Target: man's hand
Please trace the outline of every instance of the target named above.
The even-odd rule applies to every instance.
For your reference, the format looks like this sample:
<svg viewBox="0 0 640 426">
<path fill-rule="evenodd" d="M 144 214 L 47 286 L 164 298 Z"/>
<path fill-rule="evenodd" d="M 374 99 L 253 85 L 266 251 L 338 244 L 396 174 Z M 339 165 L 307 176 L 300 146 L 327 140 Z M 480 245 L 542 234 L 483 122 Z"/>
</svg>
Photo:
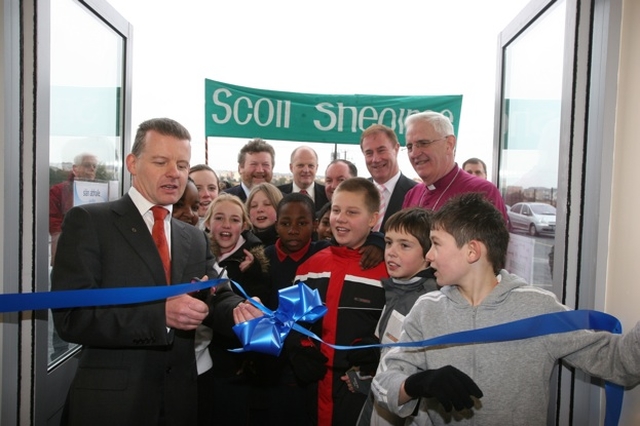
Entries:
<svg viewBox="0 0 640 426">
<path fill-rule="evenodd" d="M 359 250 L 361 257 L 360 265 L 363 270 L 370 269 L 374 267 L 384 260 L 384 250 L 374 245 L 363 245 Z"/>
<path fill-rule="evenodd" d="M 258 318 L 264 316 L 264 312 L 247 301 L 245 301 L 237 306 L 233 311 L 233 315 L 235 324 L 237 324 L 248 321 L 252 319 Z M 259 298 L 255 297 L 253 298 L 259 302 L 260 302 Z"/>
<path fill-rule="evenodd" d="M 193 330 L 205 319 L 209 312 L 208 306 L 202 301 L 187 295 L 181 295 L 172 297 L 167 299 L 165 308 L 166 318 L 166 326 L 171 328 L 183 330 Z"/>
</svg>

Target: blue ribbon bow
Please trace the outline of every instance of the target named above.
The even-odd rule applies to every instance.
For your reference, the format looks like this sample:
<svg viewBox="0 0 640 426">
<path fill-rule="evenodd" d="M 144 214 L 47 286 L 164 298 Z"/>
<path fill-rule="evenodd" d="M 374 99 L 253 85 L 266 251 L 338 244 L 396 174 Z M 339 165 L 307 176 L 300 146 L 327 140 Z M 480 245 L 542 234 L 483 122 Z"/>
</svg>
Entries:
<svg viewBox="0 0 640 426">
<path fill-rule="evenodd" d="M 311 290 L 304 282 L 279 290 L 279 305 L 276 311 L 272 311 L 254 300 L 247 298 L 253 304 L 265 313 L 264 317 L 256 318 L 236 325 L 232 328 L 244 347 L 233 352 L 254 351 L 278 356 L 282 349 L 284 341 L 292 328 L 305 334 L 309 332 L 296 323 L 300 321 L 313 323 L 326 314 L 328 308 L 324 306 L 317 290 Z M 233 282 L 245 296 L 244 290 L 237 283 Z"/>
<path fill-rule="evenodd" d="M 616 334 L 622 334 L 622 327 L 618 319 L 608 314 L 590 310 L 578 310 L 550 313 L 483 328 L 452 333 L 421 341 L 355 346 L 336 345 L 325 342 L 318 336 L 294 322 L 299 320 L 314 322 L 325 314 L 327 309 L 322 303 L 316 290 L 311 291 L 306 285 L 299 283 L 298 288 L 294 286 L 280 290 L 280 306 L 276 312 L 272 312 L 262 305 L 247 297 L 255 306 L 264 311 L 266 315 L 235 326 L 234 330 L 242 343 L 244 349 L 276 355 L 280 353 L 284 339 L 291 329 L 295 330 L 337 350 L 348 350 L 372 347 L 425 347 L 439 345 L 478 344 L 510 341 L 531 338 L 550 334 L 563 333 L 579 330 L 591 330 L 606 331 Z M 620 417 L 625 387 L 606 381 L 605 386 L 606 399 L 605 426 L 617 426 Z M 245 296 L 244 291 L 237 283 L 233 282 Z M 241 353 L 242 349 L 233 351 Z"/>
<path fill-rule="evenodd" d="M 330 344 L 295 322 L 300 321 L 313 323 L 326 314 L 327 310 L 317 292 L 302 283 L 279 290 L 279 308 L 274 312 L 250 298 L 238 284 L 232 281 L 245 297 L 265 313 L 264 317 L 258 318 L 236 325 L 234 329 L 244 347 L 236 351 L 250 350 L 276 355 L 281 352 L 283 342 L 291 328 L 338 350 L 360 349 L 368 346 L 343 346 Z M 586 310 L 577 310 L 546 314 L 485 328 L 454 333 L 418 342 L 402 342 L 384 345 L 368 345 L 377 347 L 392 346 L 417 347 L 451 344 L 489 343 L 523 339 L 555 333 L 560 333 L 583 329 L 607 331 L 618 334 L 622 332 L 621 324 L 615 317 L 601 312 Z M 47 309 L 131 304 L 153 301 L 216 286 L 226 281 L 226 279 L 214 279 L 203 282 L 178 284 L 169 286 L 156 286 L 91 289 L 0 295 L 0 313 Z M 624 387 L 607 382 L 605 388 L 607 397 L 605 426 L 618 425 L 623 399 Z"/>
</svg>

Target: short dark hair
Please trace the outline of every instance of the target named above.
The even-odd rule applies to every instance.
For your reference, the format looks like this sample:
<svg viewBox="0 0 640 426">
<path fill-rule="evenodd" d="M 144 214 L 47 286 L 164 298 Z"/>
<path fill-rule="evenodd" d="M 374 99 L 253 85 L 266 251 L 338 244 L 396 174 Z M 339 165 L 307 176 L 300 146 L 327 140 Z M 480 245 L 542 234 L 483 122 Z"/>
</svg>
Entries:
<svg viewBox="0 0 640 426">
<path fill-rule="evenodd" d="M 286 204 L 297 202 L 301 203 L 306 206 L 313 221 L 317 218 L 314 216 L 315 206 L 312 199 L 307 195 L 298 192 L 287 194 L 281 199 L 277 205 L 276 214 L 278 219 L 280 217 L 281 211 Z"/>
<path fill-rule="evenodd" d="M 421 207 L 410 207 L 398 211 L 388 218 L 384 227 L 384 232 L 393 231 L 401 232 L 412 235 L 417 239 L 423 250 L 423 255 L 426 255 L 431 246 L 430 238 L 431 220 L 431 211 Z"/>
<path fill-rule="evenodd" d="M 316 219 L 320 221 L 325 214 L 331 209 L 331 201 L 326 202 L 316 214 Z"/>
<path fill-rule="evenodd" d="M 367 137 L 378 133 L 382 133 L 386 135 L 389 140 L 395 145 L 400 145 L 396 134 L 393 129 L 384 125 L 380 124 L 372 124 L 366 129 L 364 131 L 361 135 L 360 140 L 360 147 L 362 150 L 363 144 L 363 140 Z"/>
<path fill-rule="evenodd" d="M 365 178 L 359 177 L 354 177 L 345 180 L 340 183 L 334 192 L 334 195 L 339 192 L 343 191 L 355 193 L 362 193 L 365 197 L 365 203 L 369 212 L 377 212 L 380 208 L 380 192 L 372 182 Z"/>
<path fill-rule="evenodd" d="M 486 164 L 482 160 L 478 158 L 472 157 L 465 161 L 462 165 L 462 169 L 464 170 L 465 166 L 468 164 L 481 164 L 485 175 L 487 174 L 487 169 Z"/>
<path fill-rule="evenodd" d="M 246 158 L 247 153 L 255 153 L 266 152 L 270 154 L 272 162 L 272 166 L 275 166 L 275 152 L 273 147 L 261 138 L 256 138 L 251 140 L 244 145 L 239 152 L 238 157 L 238 164 L 243 166 Z"/>
<path fill-rule="evenodd" d="M 509 233 L 503 215 L 482 193 L 464 193 L 451 198 L 437 211 L 432 215 L 431 224 L 431 230 L 443 230 L 453 236 L 459 248 L 472 240 L 481 241 L 486 247 L 488 260 L 493 267 L 495 275 L 504 268 L 509 238 Z"/>
<path fill-rule="evenodd" d="M 333 159 L 327 166 L 327 168 L 332 165 L 338 163 L 343 163 L 347 165 L 351 177 L 357 177 L 358 173 L 358 171 L 356 165 L 350 161 L 345 159 Z"/>
<path fill-rule="evenodd" d="M 155 118 L 144 121 L 140 124 L 137 130 L 131 152 L 134 156 L 138 157 L 145 148 L 146 136 L 149 131 L 155 131 L 166 136 L 171 136 L 181 140 L 186 140 L 191 141 L 191 136 L 187 129 L 182 125 L 176 121 L 168 118 Z"/>
</svg>

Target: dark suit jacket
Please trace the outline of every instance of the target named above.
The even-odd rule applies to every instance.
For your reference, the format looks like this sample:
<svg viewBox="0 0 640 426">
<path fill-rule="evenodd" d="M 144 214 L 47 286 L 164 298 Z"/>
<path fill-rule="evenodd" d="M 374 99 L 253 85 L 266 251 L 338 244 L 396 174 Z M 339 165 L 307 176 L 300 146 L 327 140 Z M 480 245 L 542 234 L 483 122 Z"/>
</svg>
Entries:
<svg viewBox="0 0 640 426">
<path fill-rule="evenodd" d="M 171 330 L 167 332 L 164 300 L 139 304 L 53 310 L 55 327 L 63 340 L 83 345 L 79 366 L 70 388 L 67 404 L 70 425 L 124 425 L 157 424 L 162 405 L 167 425 L 196 425 L 197 394 L 193 331 Z M 145 222 L 129 195 L 113 202 L 93 204 L 72 208 L 65 217 L 52 276 L 52 290 L 64 290 L 167 285 L 161 259 Z M 171 235 L 172 255 L 172 283 L 190 282 L 191 277 L 214 276 L 213 259 L 205 233 L 173 218 Z M 223 310 L 228 316 L 237 301 L 222 295 L 217 301 L 227 300 L 232 303 Z"/>
<path fill-rule="evenodd" d="M 389 217 L 398 211 L 401 210 L 405 195 L 409 189 L 418 184 L 414 181 L 401 174 L 395 186 L 394 190 L 391 195 L 389 203 L 387 206 L 381 227 L 381 233 L 384 229 L 384 226 Z"/>
<path fill-rule="evenodd" d="M 245 192 L 241 185 L 236 185 L 236 186 L 226 189 L 223 192 L 232 194 L 237 196 L 244 202 L 242 203 L 246 202 L 247 197 Z"/>
<path fill-rule="evenodd" d="M 329 201 L 326 195 L 325 186 L 316 182 L 314 190 L 314 196 L 315 198 L 314 201 L 316 213 L 319 210 Z M 278 186 L 278 190 L 279 188 L 283 194 L 290 194 L 293 190 L 293 183 L 289 183 Z"/>
</svg>

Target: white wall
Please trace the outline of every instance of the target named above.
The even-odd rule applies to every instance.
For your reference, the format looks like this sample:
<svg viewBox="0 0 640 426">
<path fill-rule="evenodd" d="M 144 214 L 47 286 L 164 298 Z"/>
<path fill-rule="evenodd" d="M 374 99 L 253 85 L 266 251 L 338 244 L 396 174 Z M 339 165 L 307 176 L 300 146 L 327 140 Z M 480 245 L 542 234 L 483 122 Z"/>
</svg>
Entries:
<svg viewBox="0 0 640 426">
<path fill-rule="evenodd" d="M 612 221 L 610 231 L 610 245 L 606 301 L 606 311 L 617 317 L 623 323 L 623 331 L 629 331 L 640 319 L 640 262 L 638 258 L 640 239 L 640 192 L 638 188 L 638 165 L 640 161 L 640 121 L 637 116 L 640 109 L 640 0 L 624 0 L 622 17 L 620 67 L 616 127 L 611 215 Z M 640 425 L 640 385 L 626 393 L 620 425 Z"/>
</svg>

